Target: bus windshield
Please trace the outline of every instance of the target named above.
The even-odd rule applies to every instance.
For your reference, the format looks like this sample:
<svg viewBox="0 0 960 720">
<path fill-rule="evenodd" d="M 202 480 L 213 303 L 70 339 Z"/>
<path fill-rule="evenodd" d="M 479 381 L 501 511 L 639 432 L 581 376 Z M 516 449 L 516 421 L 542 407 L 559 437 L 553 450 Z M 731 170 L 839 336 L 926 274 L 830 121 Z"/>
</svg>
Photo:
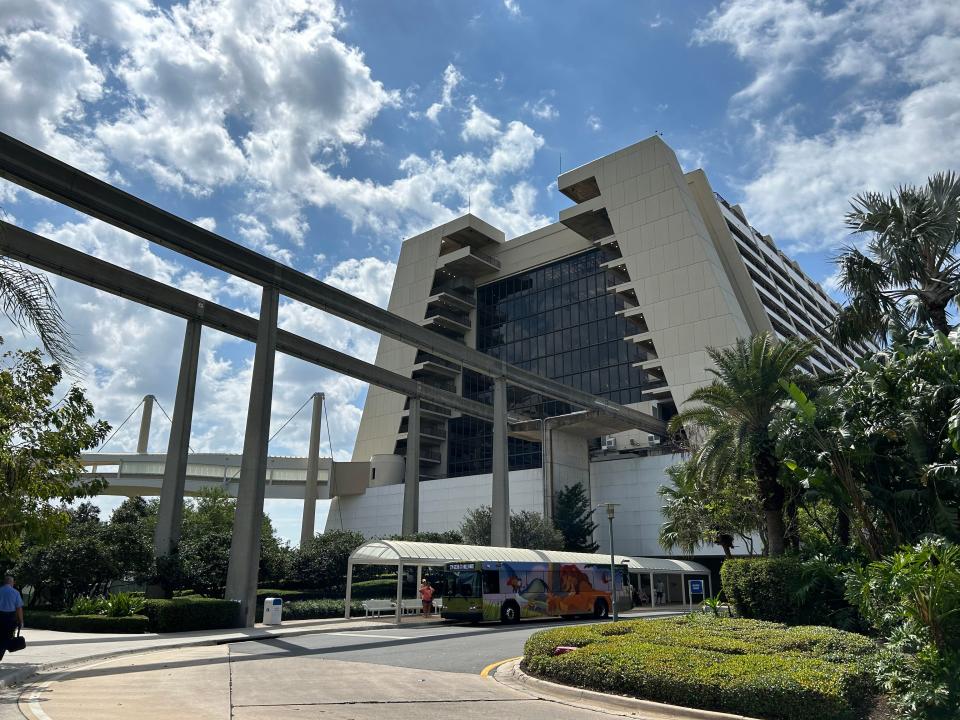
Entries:
<svg viewBox="0 0 960 720">
<path fill-rule="evenodd" d="M 480 589 L 480 574 L 475 571 L 447 571 L 445 574 L 445 584 L 446 590 L 445 594 L 449 596 L 458 596 L 471 598 L 481 596 Z"/>
</svg>

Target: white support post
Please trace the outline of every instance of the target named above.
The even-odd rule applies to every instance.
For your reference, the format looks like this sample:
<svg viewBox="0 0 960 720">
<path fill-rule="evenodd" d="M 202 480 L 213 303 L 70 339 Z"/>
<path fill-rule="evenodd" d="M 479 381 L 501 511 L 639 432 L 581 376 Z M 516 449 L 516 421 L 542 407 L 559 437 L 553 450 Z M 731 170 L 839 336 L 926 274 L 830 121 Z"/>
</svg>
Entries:
<svg viewBox="0 0 960 720">
<path fill-rule="evenodd" d="M 275 287 L 265 287 L 263 291 L 246 424 L 236 507 L 226 586 L 225 599 L 240 601 L 240 620 L 245 627 L 253 627 L 255 618 L 256 592 L 260 555 L 263 508 L 266 485 L 266 471 L 273 384 L 279 293 Z"/>
<path fill-rule="evenodd" d="M 687 604 L 689 601 L 689 604 L 692 608 L 692 595 L 689 594 L 688 589 L 686 583 L 686 577 L 685 573 L 680 572 L 681 582 L 681 604 Z"/>
<path fill-rule="evenodd" d="M 351 619 L 351 604 L 352 586 L 353 564 L 353 560 L 348 560 L 345 594 L 345 619 Z"/>
<path fill-rule="evenodd" d="M 409 402 L 406 460 L 402 512 L 402 523 L 401 532 L 404 537 L 418 532 L 420 465 L 420 398 L 410 397 Z"/>
<path fill-rule="evenodd" d="M 402 591 L 403 587 L 403 581 L 404 567 L 402 561 L 398 563 L 397 574 L 396 599 L 395 616 L 395 624 L 401 625 L 402 605 L 403 595 Z"/>
<path fill-rule="evenodd" d="M 650 578 L 650 589 L 651 609 L 654 609 L 656 606 L 656 591 L 654 583 L 654 574 L 651 572 L 649 576 Z"/>
<path fill-rule="evenodd" d="M 507 387 L 504 377 L 494 378 L 494 402 L 492 482 L 491 527 L 491 544 L 496 547 L 511 547 L 510 526 L 509 471 L 507 420 Z"/>
<path fill-rule="evenodd" d="M 323 393 L 314 393 L 313 398 L 312 416 L 308 452 L 300 542 L 300 547 L 313 538 L 315 533 L 316 502 L 318 494 L 318 487 L 317 478 L 319 467 L 319 455 L 322 415 L 324 399 Z"/>
<path fill-rule="evenodd" d="M 180 538 L 182 519 L 185 483 L 189 454 L 189 444 L 196 387 L 202 325 L 198 319 L 187 320 L 176 394 L 163 476 L 154 540 L 154 557 L 158 560 L 172 554 L 176 548 Z M 149 407 L 145 398 L 144 413 L 144 423 L 141 427 L 141 442 L 145 444 L 149 431 L 149 422 L 148 406 L 152 412 L 153 396 L 149 396 Z M 160 584 L 150 584 L 147 588 L 147 598 L 162 598 L 167 593 Z"/>
</svg>

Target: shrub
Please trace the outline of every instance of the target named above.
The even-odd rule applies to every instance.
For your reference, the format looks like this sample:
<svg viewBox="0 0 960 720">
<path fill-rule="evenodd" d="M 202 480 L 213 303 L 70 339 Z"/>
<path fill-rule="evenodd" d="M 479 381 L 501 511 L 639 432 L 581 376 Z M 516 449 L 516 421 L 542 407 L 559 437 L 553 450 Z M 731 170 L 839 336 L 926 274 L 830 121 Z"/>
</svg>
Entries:
<svg viewBox="0 0 960 720">
<path fill-rule="evenodd" d="M 175 632 L 236 627 L 240 625 L 239 604 L 231 600 L 223 600 L 188 596 L 170 600 L 158 599 L 149 599 L 144 601 L 143 614 L 149 618 L 149 629 L 154 632 Z"/>
<path fill-rule="evenodd" d="M 101 615 L 73 615 L 61 612 L 39 611 L 28 610 L 25 614 L 25 624 L 28 628 L 43 629 L 67 632 L 106 633 L 127 633 L 132 634 L 148 632 L 149 619 L 142 615 L 136 615 L 124 617 L 112 617 Z"/>
<path fill-rule="evenodd" d="M 890 642 L 881 656 L 878 677 L 890 694 L 890 704 L 905 720 L 953 720 L 960 705 L 960 547 L 940 538 L 927 538 L 912 548 L 907 547 L 891 556 L 861 569 L 855 568 L 848 578 L 848 591 L 851 599 L 857 603 L 864 615 Z"/>
<path fill-rule="evenodd" d="M 142 614 L 144 598 L 134 596 L 129 593 L 120 592 L 108 596 L 105 600 L 103 614 L 112 617 L 124 617 Z"/>
<path fill-rule="evenodd" d="M 301 588 L 328 588 L 332 592 L 342 594 L 346 579 L 347 565 L 350 554 L 366 540 L 361 533 L 352 531 L 332 530 L 327 532 L 318 534 L 295 551 L 291 563 L 292 580 Z M 362 580 L 371 576 L 372 570 L 367 566 L 354 567 L 354 580 Z"/>
<path fill-rule="evenodd" d="M 570 627 L 536 633 L 526 642 L 523 666 L 531 674 L 572 685 L 668 703 L 780 720 L 805 720 L 825 718 L 844 720 L 866 717 L 875 689 L 871 670 L 878 648 L 866 637 L 825 627 L 792 627 L 760 621 L 691 615 L 683 618 Z M 577 651 L 554 657 L 552 650 L 561 645 L 581 648 Z"/>
<path fill-rule="evenodd" d="M 800 609 L 796 601 L 795 589 L 801 573 L 801 564 L 798 559 L 791 557 L 776 557 L 772 558 L 727 559 L 721 567 L 722 590 L 740 617 L 788 623 L 800 622 Z"/>
<path fill-rule="evenodd" d="M 74 600 L 70 607 L 66 611 L 67 614 L 76 616 L 85 615 L 101 615 L 104 608 L 104 599 L 97 597 L 78 596 Z"/>
<path fill-rule="evenodd" d="M 283 620 L 291 620 L 343 617 L 345 609 L 344 600 L 325 599 L 297 600 L 285 604 L 283 610 Z M 358 602 L 351 602 L 351 615 L 363 614 L 362 604 Z"/>
</svg>

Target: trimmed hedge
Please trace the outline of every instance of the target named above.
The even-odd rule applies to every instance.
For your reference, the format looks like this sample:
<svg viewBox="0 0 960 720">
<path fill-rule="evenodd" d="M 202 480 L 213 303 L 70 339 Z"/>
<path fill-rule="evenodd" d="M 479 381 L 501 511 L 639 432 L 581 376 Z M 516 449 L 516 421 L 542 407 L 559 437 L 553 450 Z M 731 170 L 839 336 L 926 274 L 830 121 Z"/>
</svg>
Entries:
<svg viewBox="0 0 960 720">
<path fill-rule="evenodd" d="M 140 634 L 148 631 L 149 619 L 143 615 L 136 615 L 124 617 L 112 617 L 100 615 L 72 615 L 62 612 L 28 610 L 24 614 L 25 627 L 29 628 L 71 632 Z"/>
<path fill-rule="evenodd" d="M 170 599 L 149 599 L 144 602 L 143 614 L 149 618 L 149 630 L 159 633 L 239 627 L 239 619 L 239 605 L 235 601 L 189 596 Z"/>
<path fill-rule="evenodd" d="M 798 559 L 791 557 L 776 557 L 772 558 L 742 558 L 725 560 L 721 568 L 722 590 L 740 617 L 792 624 L 803 621 L 802 610 L 795 601 L 793 592 L 801 573 L 801 564 Z"/>
<path fill-rule="evenodd" d="M 819 626 L 793 627 L 760 621 L 692 615 L 686 617 L 585 626 L 572 626 L 536 633 L 526 643 L 522 668 L 533 675 L 569 685 L 672 704 L 778 720 L 857 720 L 867 717 L 876 691 L 873 669 L 878 649 L 867 637 Z M 578 650 L 554 657 L 553 652 L 557 646 L 576 646 Z"/>
<path fill-rule="evenodd" d="M 284 604 L 283 613 L 283 620 L 294 620 L 344 617 L 345 605 L 343 600 L 323 599 L 295 601 Z M 351 614 L 355 616 L 363 613 L 361 602 L 351 602 Z"/>
</svg>

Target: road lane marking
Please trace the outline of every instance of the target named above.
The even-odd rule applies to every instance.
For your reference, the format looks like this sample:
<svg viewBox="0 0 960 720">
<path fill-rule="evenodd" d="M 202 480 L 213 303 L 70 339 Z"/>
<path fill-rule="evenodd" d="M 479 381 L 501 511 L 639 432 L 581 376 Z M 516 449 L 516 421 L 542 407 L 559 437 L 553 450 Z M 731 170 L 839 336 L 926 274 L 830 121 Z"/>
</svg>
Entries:
<svg viewBox="0 0 960 720">
<path fill-rule="evenodd" d="M 492 663 L 487 666 L 480 672 L 480 676 L 485 678 L 489 676 L 489 673 L 501 665 L 516 660 L 522 659 L 523 656 L 509 658 Z"/>
</svg>

